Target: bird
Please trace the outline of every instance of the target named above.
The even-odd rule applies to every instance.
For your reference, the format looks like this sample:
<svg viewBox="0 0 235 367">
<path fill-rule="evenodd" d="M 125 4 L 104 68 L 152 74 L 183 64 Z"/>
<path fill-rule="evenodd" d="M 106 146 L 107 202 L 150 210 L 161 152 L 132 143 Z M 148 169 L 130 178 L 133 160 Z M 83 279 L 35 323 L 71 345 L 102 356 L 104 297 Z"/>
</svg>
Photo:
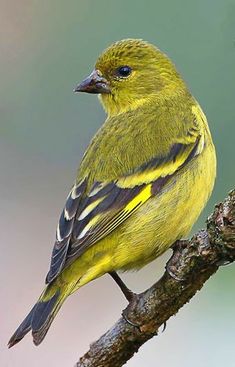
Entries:
<svg viewBox="0 0 235 367">
<path fill-rule="evenodd" d="M 129 303 L 134 294 L 124 283 L 117 273 L 130 270 L 138 270 L 162 254 L 177 241 L 187 236 L 208 200 L 212 192 L 216 175 L 216 153 L 206 117 L 199 104 L 192 94 L 170 58 L 154 45 L 143 40 L 130 38 L 113 43 L 98 57 L 94 70 L 73 91 L 78 92 L 97 94 L 107 116 L 105 121 L 91 141 L 80 163 L 74 183 L 69 193 L 59 220 L 49 271 L 46 277 L 46 286 L 36 303 L 9 341 L 9 348 L 17 343 L 31 330 L 34 345 L 39 345 L 44 338 L 53 320 L 67 297 L 91 281 L 105 274 L 110 274 L 122 290 Z"/>
</svg>

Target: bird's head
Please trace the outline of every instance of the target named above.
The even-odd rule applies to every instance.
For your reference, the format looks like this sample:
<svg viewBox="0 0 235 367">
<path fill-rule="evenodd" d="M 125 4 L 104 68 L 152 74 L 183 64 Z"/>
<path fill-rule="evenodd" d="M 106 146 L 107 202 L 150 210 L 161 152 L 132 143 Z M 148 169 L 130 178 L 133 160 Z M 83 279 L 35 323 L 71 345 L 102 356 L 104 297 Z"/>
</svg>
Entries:
<svg viewBox="0 0 235 367">
<path fill-rule="evenodd" d="M 76 92 L 83 92 L 100 94 L 101 101 L 106 111 L 110 115 L 114 115 L 138 108 L 142 104 L 154 97 L 159 99 L 164 98 L 177 90 L 184 89 L 184 83 L 172 63 L 167 56 L 154 46 L 142 40 L 136 39 L 125 39 L 115 43 L 105 50 L 98 59 L 96 63 L 93 72 L 80 84 L 75 89 Z"/>
</svg>

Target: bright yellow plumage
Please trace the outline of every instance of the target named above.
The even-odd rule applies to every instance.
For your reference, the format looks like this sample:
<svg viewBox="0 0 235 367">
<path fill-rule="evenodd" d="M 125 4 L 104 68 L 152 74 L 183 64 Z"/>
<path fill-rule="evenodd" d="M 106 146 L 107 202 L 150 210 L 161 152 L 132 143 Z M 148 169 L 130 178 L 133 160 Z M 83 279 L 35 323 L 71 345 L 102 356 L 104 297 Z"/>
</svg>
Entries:
<svg viewBox="0 0 235 367">
<path fill-rule="evenodd" d="M 88 282 L 108 272 L 140 268 L 161 254 L 178 239 L 186 236 L 208 200 L 212 190 L 216 173 L 216 164 L 215 151 L 205 116 L 200 107 L 190 93 L 171 61 L 158 49 L 141 40 L 123 40 L 111 46 L 98 59 L 95 70 L 76 90 L 85 92 L 99 93 L 101 101 L 108 114 L 107 120 L 95 136 L 87 150 L 80 165 L 76 182 L 69 195 L 58 226 L 56 242 L 53 251 L 50 270 L 47 276 L 47 287 L 33 309 L 10 340 L 10 345 L 16 344 L 31 328 L 36 345 L 42 341 L 56 313 L 67 296 Z"/>
</svg>

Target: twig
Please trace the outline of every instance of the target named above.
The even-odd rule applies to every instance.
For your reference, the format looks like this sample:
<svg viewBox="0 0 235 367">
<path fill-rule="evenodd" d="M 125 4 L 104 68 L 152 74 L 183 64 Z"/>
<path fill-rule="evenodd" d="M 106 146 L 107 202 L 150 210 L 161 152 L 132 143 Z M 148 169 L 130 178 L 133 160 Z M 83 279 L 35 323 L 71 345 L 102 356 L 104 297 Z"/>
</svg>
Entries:
<svg viewBox="0 0 235 367">
<path fill-rule="evenodd" d="M 138 350 L 140 346 L 157 334 L 159 327 L 167 321 L 171 316 L 176 314 L 183 305 L 188 302 L 210 277 L 218 270 L 219 266 L 228 264 L 235 260 L 235 190 L 232 190 L 224 201 L 216 206 L 213 214 L 208 218 L 207 225 L 207 230 L 201 230 L 188 241 L 179 241 L 173 247 L 173 255 L 167 264 L 165 273 L 159 281 L 146 291 L 136 296 L 124 311 L 124 316 L 119 319 L 116 324 L 95 342 L 91 345 L 89 351 L 76 363 L 75 367 L 119 367 L 124 365 Z M 139 327 L 133 326 L 125 320 L 128 319 Z"/>
</svg>

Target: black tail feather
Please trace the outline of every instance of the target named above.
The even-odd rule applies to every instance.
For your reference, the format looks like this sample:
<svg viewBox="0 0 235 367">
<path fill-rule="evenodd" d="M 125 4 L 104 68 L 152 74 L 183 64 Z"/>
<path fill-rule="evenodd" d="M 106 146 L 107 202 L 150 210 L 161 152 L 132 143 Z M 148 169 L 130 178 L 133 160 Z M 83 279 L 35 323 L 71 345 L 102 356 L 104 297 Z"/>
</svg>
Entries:
<svg viewBox="0 0 235 367">
<path fill-rule="evenodd" d="M 35 305 L 27 316 L 15 332 L 10 339 L 8 343 L 8 347 L 10 348 L 14 345 L 18 343 L 31 329 L 31 325 L 33 317 L 34 312 L 36 307 L 36 305 Z"/>
<path fill-rule="evenodd" d="M 8 344 L 9 348 L 16 344 L 31 330 L 34 338 L 34 343 L 37 345 L 41 343 L 47 332 L 51 323 L 53 320 L 58 310 L 61 303 L 59 297 L 60 291 L 58 290 L 53 297 L 46 301 L 40 300 L 33 308 L 18 328 L 11 338 Z"/>
<path fill-rule="evenodd" d="M 35 345 L 39 345 L 41 343 L 45 336 L 56 314 L 59 307 L 60 307 L 59 296 L 60 291 L 57 291 L 53 297 L 49 300 L 46 302 L 40 302 L 38 303 L 33 316 L 31 327 L 32 329 L 33 341 Z"/>
</svg>

